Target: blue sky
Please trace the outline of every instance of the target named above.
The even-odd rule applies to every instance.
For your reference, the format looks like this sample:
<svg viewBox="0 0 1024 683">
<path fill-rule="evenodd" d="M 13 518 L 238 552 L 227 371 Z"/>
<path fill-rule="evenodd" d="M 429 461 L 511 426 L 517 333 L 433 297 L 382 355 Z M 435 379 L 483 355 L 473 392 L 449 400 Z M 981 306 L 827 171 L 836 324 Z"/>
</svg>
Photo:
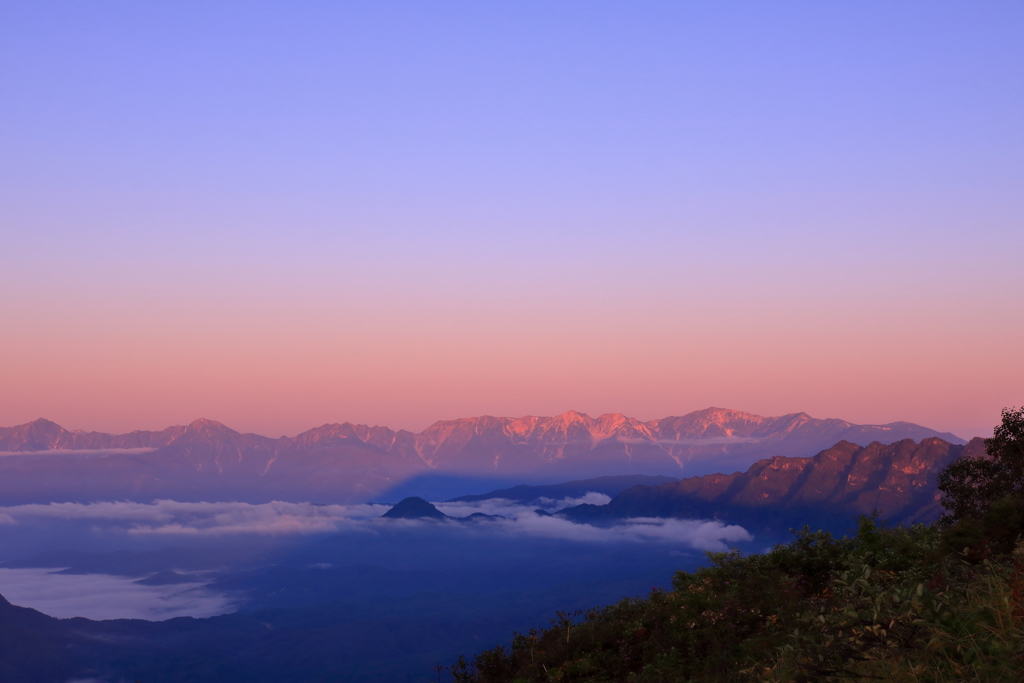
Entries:
<svg viewBox="0 0 1024 683">
<path fill-rule="evenodd" d="M 255 429 L 297 431 L 307 419 L 355 419 L 411 427 L 458 414 L 621 410 L 651 418 L 717 403 L 762 413 L 807 410 L 863 421 L 913 419 L 948 429 L 978 432 L 1019 396 L 1024 236 L 1024 6 L 1013 2 L 717 3 L 395 3 L 3 2 L 0 9 L 0 300 L 11 326 L 3 425 L 45 414 L 82 427 L 158 426 L 208 413 Z M 880 404 L 871 392 L 883 382 L 920 387 Z M 935 398 L 943 376 L 963 399 Z M 214 388 L 234 381 L 238 395 Z"/>
</svg>

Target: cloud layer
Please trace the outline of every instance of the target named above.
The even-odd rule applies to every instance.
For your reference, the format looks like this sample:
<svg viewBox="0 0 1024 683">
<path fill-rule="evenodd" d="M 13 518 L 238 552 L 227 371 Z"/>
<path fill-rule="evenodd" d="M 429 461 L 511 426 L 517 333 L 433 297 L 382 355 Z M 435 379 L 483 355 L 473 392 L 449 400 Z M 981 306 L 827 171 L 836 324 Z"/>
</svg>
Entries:
<svg viewBox="0 0 1024 683">
<path fill-rule="evenodd" d="M 203 588 L 201 582 L 161 586 L 145 586 L 134 583 L 135 579 L 101 574 L 60 574 L 51 569 L 18 569 L 0 568 L 0 593 L 14 605 L 31 607 L 51 616 L 60 618 L 83 617 L 94 619 L 135 618 L 153 620 L 162 620 L 182 616 L 207 617 L 234 611 L 231 601 L 223 596 Z"/>
<path fill-rule="evenodd" d="M 744 528 L 734 525 L 726 525 L 719 521 L 652 518 L 632 518 L 610 526 L 599 527 L 571 522 L 562 518 L 536 514 L 537 507 L 549 512 L 584 503 L 603 505 L 610 500 L 608 496 L 593 491 L 579 498 L 556 501 L 541 498 L 542 506 L 526 506 L 504 499 L 435 504 L 439 510 L 453 517 L 464 517 L 477 512 L 506 518 L 472 525 L 493 532 L 591 542 L 658 542 L 685 546 L 698 550 L 725 550 L 730 543 L 748 541 L 753 538 Z"/>
<path fill-rule="evenodd" d="M 331 532 L 364 520 L 380 517 L 390 507 L 381 505 L 321 505 L 306 503 L 273 502 L 264 504 L 253 504 L 234 502 L 181 502 L 170 500 L 160 500 L 153 503 L 119 502 L 33 504 L 0 508 L 0 523 L 12 524 L 33 519 L 88 520 L 113 524 L 133 534 L 185 534 L 189 535 L 246 534 L 267 534 L 272 535 Z"/>
<path fill-rule="evenodd" d="M 247 534 L 280 535 L 327 533 L 341 531 L 379 532 L 391 528 L 443 529 L 470 534 L 498 534 L 555 538 L 588 542 L 656 542 L 680 545 L 699 550 L 723 550 L 730 543 L 752 540 L 750 534 L 741 527 L 716 521 L 649 518 L 625 520 L 615 525 L 598 527 L 536 513 L 537 507 L 549 513 L 582 503 L 605 504 L 609 499 L 607 495 L 591 492 L 581 497 L 556 500 L 542 499 L 539 506 L 523 505 L 504 499 L 437 504 L 438 509 L 453 518 L 464 518 L 474 513 L 483 513 L 501 518 L 469 523 L 379 519 L 390 506 L 369 504 L 357 505 L 323 505 L 282 502 L 255 504 L 231 502 L 193 503 L 164 500 L 148 503 L 121 502 L 36 504 L 0 508 L 0 524 L 16 525 L 33 520 L 78 520 L 92 522 L 95 528 L 116 530 L 135 535 L 163 535 L 206 536 Z"/>
</svg>

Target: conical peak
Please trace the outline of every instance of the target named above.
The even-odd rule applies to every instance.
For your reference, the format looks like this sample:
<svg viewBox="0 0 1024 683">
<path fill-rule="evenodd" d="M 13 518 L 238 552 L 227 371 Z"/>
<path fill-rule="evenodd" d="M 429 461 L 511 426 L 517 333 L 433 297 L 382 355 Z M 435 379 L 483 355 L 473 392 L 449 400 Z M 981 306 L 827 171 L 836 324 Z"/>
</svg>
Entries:
<svg viewBox="0 0 1024 683">
<path fill-rule="evenodd" d="M 193 421 L 186 426 L 188 431 L 203 433 L 227 433 L 236 434 L 237 432 L 225 426 L 223 423 L 205 418 L 200 418 Z"/>
<path fill-rule="evenodd" d="M 382 518 L 395 519 L 430 519 L 443 520 L 449 517 L 438 510 L 434 505 L 422 498 L 418 497 L 409 497 L 404 499 L 394 506 L 388 511 L 382 515 Z"/>
<path fill-rule="evenodd" d="M 7 428 L 0 428 L 0 429 L 17 430 L 17 432 L 38 434 L 45 433 L 65 432 L 66 430 L 58 424 L 44 418 L 38 418 L 32 421 Z"/>
<path fill-rule="evenodd" d="M 64 429 L 60 425 L 50 420 L 41 417 L 21 426 L 25 427 L 42 428 L 49 428 Z"/>
</svg>

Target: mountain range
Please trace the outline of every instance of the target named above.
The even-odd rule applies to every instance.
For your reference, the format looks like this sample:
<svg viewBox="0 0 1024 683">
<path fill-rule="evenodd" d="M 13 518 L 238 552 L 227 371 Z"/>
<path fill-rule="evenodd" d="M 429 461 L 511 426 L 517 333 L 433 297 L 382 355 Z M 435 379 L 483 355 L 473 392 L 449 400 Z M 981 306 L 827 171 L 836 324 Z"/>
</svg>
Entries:
<svg viewBox="0 0 1024 683">
<path fill-rule="evenodd" d="M 808 456 L 843 440 L 863 446 L 938 437 L 956 445 L 965 443 L 960 438 L 906 422 L 877 425 L 858 425 L 839 419 L 816 419 L 802 413 L 769 418 L 727 409 L 710 408 L 685 415 L 643 422 L 620 414 L 606 414 L 595 418 L 572 410 L 554 417 L 478 417 L 439 421 L 419 433 L 347 423 L 322 425 L 293 437 L 274 438 L 238 432 L 206 418 L 160 431 L 136 431 L 125 434 L 71 431 L 44 419 L 0 430 L 0 500 L 11 503 L 77 500 L 174 498 L 180 500 L 220 499 L 260 502 L 276 499 L 363 503 L 412 478 L 448 473 L 552 483 L 570 477 L 624 474 L 679 476 L 744 469 L 765 456 Z"/>
<path fill-rule="evenodd" d="M 712 518 L 741 525 L 756 532 L 779 531 L 808 524 L 817 528 L 836 529 L 849 526 L 853 516 L 876 513 L 892 523 L 909 524 L 935 521 L 943 512 L 937 487 L 939 471 L 960 456 L 984 457 L 984 439 L 976 438 L 964 446 L 933 437 L 915 442 L 911 438 L 887 445 L 876 442 L 864 447 L 844 440 L 812 457 L 775 457 L 759 461 L 744 472 L 698 476 L 653 486 L 639 484 L 615 495 L 607 505 L 581 505 L 563 510 L 558 514 L 576 522 L 601 523 L 618 519 L 645 517 Z"/>
</svg>

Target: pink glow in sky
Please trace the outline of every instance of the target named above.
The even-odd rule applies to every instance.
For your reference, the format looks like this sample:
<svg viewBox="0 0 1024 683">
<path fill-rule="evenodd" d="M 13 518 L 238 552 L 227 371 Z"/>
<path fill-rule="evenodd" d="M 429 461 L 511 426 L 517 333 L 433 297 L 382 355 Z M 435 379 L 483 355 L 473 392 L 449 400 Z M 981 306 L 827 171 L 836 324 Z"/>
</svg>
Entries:
<svg viewBox="0 0 1024 683">
<path fill-rule="evenodd" d="M 1024 48 L 1017 32 L 1024 14 L 1017 4 L 877 4 L 683 8 L 655 1 L 642 6 L 599 3 L 419 6 L 400 2 L 378 10 L 272 3 L 247 12 L 192 3 L 140 7 L 34 3 L 4 9 L 0 39 L 0 426 L 46 417 L 70 428 L 123 431 L 212 418 L 239 430 L 278 435 L 345 420 L 418 430 L 437 419 L 465 416 L 620 412 L 646 420 L 717 405 L 769 415 L 800 411 L 867 424 L 906 420 L 967 437 L 989 434 L 1003 406 L 1024 404 Z"/>
</svg>

